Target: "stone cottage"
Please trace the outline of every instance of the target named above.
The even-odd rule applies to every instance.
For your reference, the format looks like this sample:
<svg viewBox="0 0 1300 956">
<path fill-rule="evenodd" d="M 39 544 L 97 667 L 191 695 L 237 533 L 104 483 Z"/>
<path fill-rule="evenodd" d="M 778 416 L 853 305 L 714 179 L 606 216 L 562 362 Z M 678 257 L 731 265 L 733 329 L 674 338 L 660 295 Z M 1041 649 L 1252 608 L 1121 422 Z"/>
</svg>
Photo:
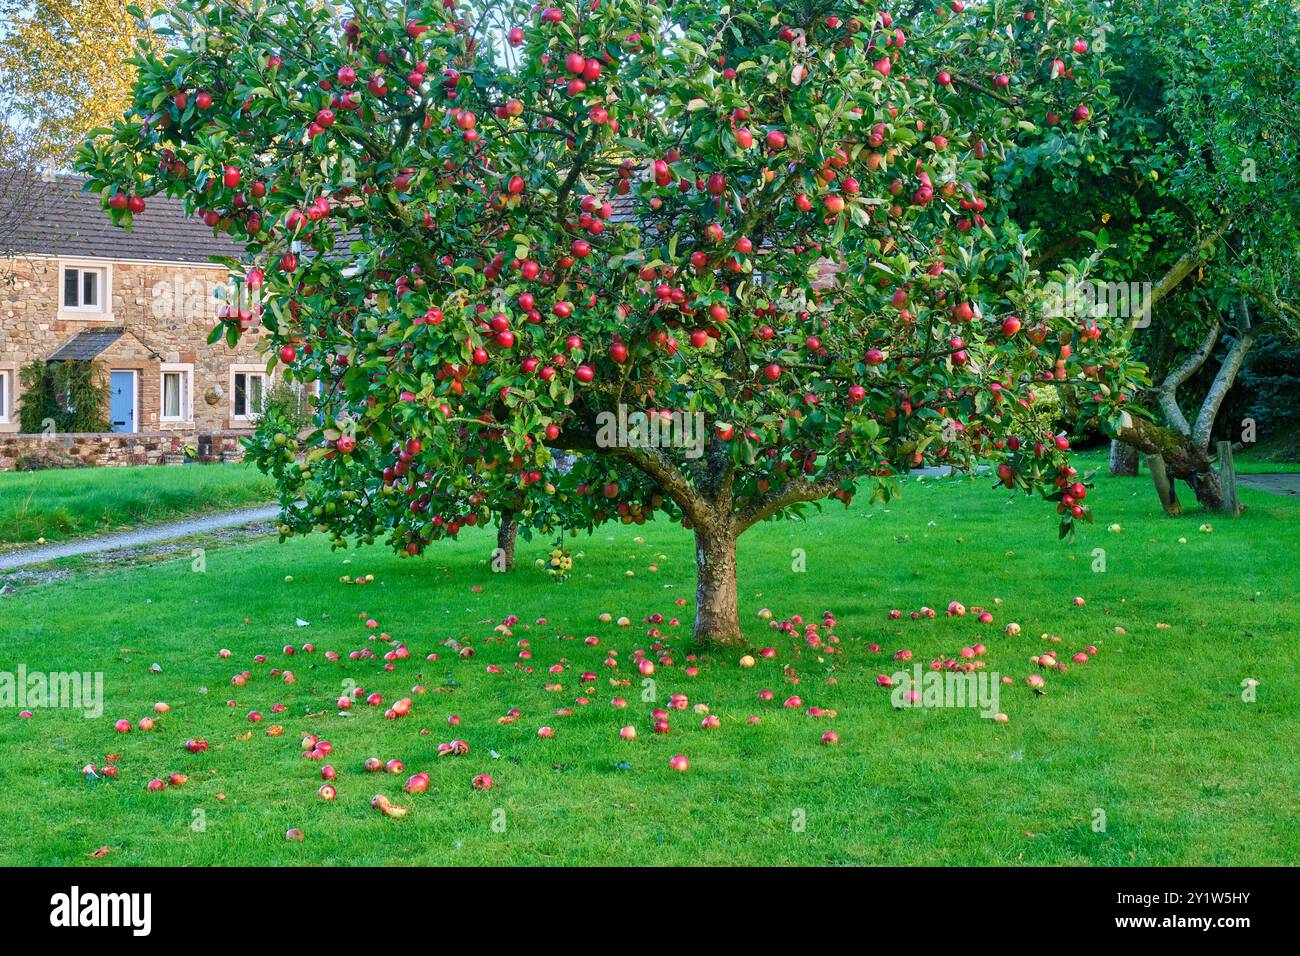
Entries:
<svg viewBox="0 0 1300 956">
<path fill-rule="evenodd" d="M 13 467 L 17 458 L 43 451 L 93 464 L 153 463 L 187 448 L 209 457 L 239 455 L 239 437 L 249 433 L 271 383 L 256 324 L 232 350 L 223 340 L 208 345 L 228 280 L 228 267 L 212 262 L 213 257 L 238 257 L 242 249 L 185 214 L 181 202 L 162 196 L 152 197 L 130 233 L 110 223 L 97 194 L 81 192 L 82 181 L 72 176 L 32 182 L 34 212 L 18 225 L 11 256 L 0 261 L 0 469 Z M 21 435 L 22 369 L 31 363 L 91 362 L 109 388 L 109 435 L 40 435 Z"/>
</svg>

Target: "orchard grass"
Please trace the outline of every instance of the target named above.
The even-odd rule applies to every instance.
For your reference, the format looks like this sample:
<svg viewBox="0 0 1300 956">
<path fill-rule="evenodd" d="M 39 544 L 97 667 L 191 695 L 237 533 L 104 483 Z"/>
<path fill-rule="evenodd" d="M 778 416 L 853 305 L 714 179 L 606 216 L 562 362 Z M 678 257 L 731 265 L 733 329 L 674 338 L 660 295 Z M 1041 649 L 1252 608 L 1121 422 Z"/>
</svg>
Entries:
<svg viewBox="0 0 1300 956">
<path fill-rule="evenodd" d="M 212 549 L 201 575 L 185 560 L 27 587 L 0 601 L 0 670 L 104 670 L 107 705 L 97 720 L 66 710 L 0 711 L 0 864 L 147 865 L 803 864 L 1248 865 L 1300 860 L 1294 769 L 1300 762 L 1300 704 L 1295 700 L 1293 638 L 1300 629 L 1300 504 L 1245 489 L 1245 517 L 1161 516 L 1147 479 L 1101 479 L 1090 498 L 1100 518 L 1061 543 L 1043 502 L 989 490 L 987 477 L 911 481 L 891 505 L 831 506 L 808 522 L 762 525 L 740 540 L 741 621 L 752 644 L 777 647 L 778 657 L 741 670 L 734 651 L 709 658 L 694 679 L 682 673 L 694 604 L 692 536 L 666 523 L 608 530 L 573 540 L 574 577 L 557 585 L 532 564 L 550 545 L 520 540 L 518 568 L 507 577 L 489 572 L 490 534 L 476 530 L 418 560 L 401 560 L 380 548 L 332 553 L 321 537 Z M 895 711 L 875 675 L 902 669 L 890 656 L 907 647 L 923 662 L 982 640 L 988 668 L 1016 678 L 1000 697 L 1008 725 L 980 718 L 974 710 Z M 672 711 L 670 735 L 652 734 L 638 674 L 601 667 L 604 651 L 648 646 L 642 618 L 657 611 L 682 623 L 665 629 L 679 666 L 657 671 L 658 707 L 675 691 L 708 704 L 723 726 L 703 731 L 698 713 Z M 844 654 L 820 658 L 756 619 L 762 608 L 815 621 L 832 608 Z M 1096 643 L 1098 656 L 1048 680 L 1046 697 L 1024 686 L 1045 632 L 1062 636 L 1061 659 Z M 391 722 L 362 701 L 344 718 L 333 704 L 348 678 L 392 702 L 423 682 L 410 715 Z M 380 660 L 348 662 L 346 652 L 368 645 L 367 616 L 413 652 L 386 674 Z M 309 731 L 332 741 L 338 801 L 318 799 L 321 765 L 300 757 L 300 735 Z M 145 717 L 156 700 L 172 706 L 152 733 L 115 734 L 113 721 Z M 79 769 L 119 752 L 119 782 L 86 783 Z M 554 709 L 573 703 L 582 671 L 598 673 L 590 704 L 563 718 Z M 994 625 L 942 614 L 950 599 L 993 609 Z M 818 719 L 780 705 L 791 692 L 839 716 Z M 404 760 L 403 775 L 364 773 L 370 755 Z M 392 820 L 369 807 L 379 792 L 412 811 Z M 432 776 L 427 794 L 402 794 L 404 777 L 422 769 Z M 148 794 L 146 780 L 184 771 L 188 784 Z M 437 758 L 435 745 L 457 737 L 470 742 L 469 755 Z M 516 639 L 531 641 L 533 674 L 518 673 Z M 471 639 L 478 655 L 461 661 L 442 641 Z M 512 638 L 494 638 L 493 627 L 512 612 L 521 618 Z M 938 609 L 938 619 L 913 623 L 905 615 L 922 604 Z M 318 652 L 286 658 L 280 648 L 311 641 Z M 629 616 L 632 627 L 598 623 L 601 612 Z M 293 669 L 292 687 L 267 676 L 273 666 Z M 181 744 L 203 736 L 212 749 L 193 756 Z M 1242 702 L 1245 679 L 1259 680 L 1257 702 Z M 792 549 L 804 549 L 808 571 L 792 573 Z M 688 755 L 689 772 L 669 770 L 670 755 Z M 480 772 L 497 782 L 488 792 L 470 788 Z M 572 667 L 557 678 L 545 670 L 563 656 Z M 247 667 L 254 679 L 237 689 L 229 678 Z M 524 713 L 513 725 L 497 723 L 512 705 Z M 1096 548 L 1105 549 L 1106 572 L 1093 572 Z M 340 576 L 369 575 L 368 585 L 340 584 Z M 827 729 L 841 735 L 838 747 L 818 744 Z M 623 724 L 636 725 L 637 741 L 618 739 Z M 305 842 L 285 842 L 289 827 L 305 830 Z M 1003 636 L 1007 621 L 1022 625 L 1020 637 Z M 633 686 L 610 688 L 615 673 Z M 782 679 L 789 664 L 802 682 Z"/>
<path fill-rule="evenodd" d="M 1236 471 L 1241 474 L 1286 473 L 1300 473 L 1300 435 L 1288 434 L 1247 446 L 1244 450 L 1234 455 L 1234 464 Z"/>
<path fill-rule="evenodd" d="M 266 503 L 275 500 L 274 483 L 249 463 L 70 469 L 0 473 L 0 545 L 34 542 L 41 538 L 52 541 L 201 514 Z"/>
</svg>

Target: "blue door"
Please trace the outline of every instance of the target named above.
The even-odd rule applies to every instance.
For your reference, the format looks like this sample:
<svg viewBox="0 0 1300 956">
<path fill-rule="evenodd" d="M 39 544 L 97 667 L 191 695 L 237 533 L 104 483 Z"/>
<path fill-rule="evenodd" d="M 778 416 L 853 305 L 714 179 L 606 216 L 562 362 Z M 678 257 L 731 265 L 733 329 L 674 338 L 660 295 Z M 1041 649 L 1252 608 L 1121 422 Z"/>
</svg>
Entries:
<svg viewBox="0 0 1300 956">
<path fill-rule="evenodd" d="M 136 372 L 129 370 L 111 370 L 110 375 L 110 408 L 111 430 L 115 432 L 132 432 L 136 431 L 135 422 L 135 380 Z"/>
</svg>

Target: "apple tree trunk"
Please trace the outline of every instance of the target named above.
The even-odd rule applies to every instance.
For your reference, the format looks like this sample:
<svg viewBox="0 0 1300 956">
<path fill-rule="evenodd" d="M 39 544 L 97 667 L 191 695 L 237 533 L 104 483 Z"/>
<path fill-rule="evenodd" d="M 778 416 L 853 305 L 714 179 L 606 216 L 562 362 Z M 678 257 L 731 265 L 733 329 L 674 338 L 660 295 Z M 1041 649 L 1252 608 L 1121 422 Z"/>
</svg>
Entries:
<svg viewBox="0 0 1300 956">
<path fill-rule="evenodd" d="M 497 537 L 497 553 L 494 557 L 503 571 L 509 571 L 514 567 L 515 549 L 518 525 L 513 512 L 505 511 L 501 514 Z"/>
<path fill-rule="evenodd" d="M 696 644 L 713 644 L 725 646 L 742 646 L 745 642 L 740 630 L 736 573 L 736 536 L 730 529 L 696 529 L 695 536 L 697 563 L 697 605 L 694 635 Z"/>
<path fill-rule="evenodd" d="M 1136 477 L 1138 473 L 1139 454 L 1137 448 L 1115 439 L 1111 443 L 1109 462 L 1109 474 L 1113 477 Z"/>
<path fill-rule="evenodd" d="M 1223 486 L 1220 480 L 1219 474 L 1211 468 L 1205 471 L 1191 475 L 1188 480 L 1199 502 L 1206 511 L 1221 513 L 1229 510 L 1226 503 Z"/>
</svg>

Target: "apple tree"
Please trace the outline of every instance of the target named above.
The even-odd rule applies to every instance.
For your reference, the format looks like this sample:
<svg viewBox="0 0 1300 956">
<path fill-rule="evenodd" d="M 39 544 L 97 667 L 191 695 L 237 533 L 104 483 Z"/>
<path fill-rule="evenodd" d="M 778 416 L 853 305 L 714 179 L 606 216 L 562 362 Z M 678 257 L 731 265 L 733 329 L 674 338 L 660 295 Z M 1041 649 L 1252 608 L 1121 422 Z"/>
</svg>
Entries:
<svg viewBox="0 0 1300 956">
<path fill-rule="evenodd" d="M 165 192 L 246 246 L 240 298 L 228 302 L 218 333 L 231 339 L 260 323 L 279 375 L 317 390 L 318 427 L 299 442 L 273 414 L 263 419 L 251 454 L 280 486 L 285 534 L 321 529 L 339 542 L 383 540 L 408 555 L 504 512 L 546 533 L 593 528 L 606 521 L 674 520 L 694 533 L 698 568 L 696 641 L 740 642 L 735 542 L 747 529 L 825 500 L 894 494 L 898 476 L 919 465 L 990 466 L 990 483 L 1046 497 L 1065 534 L 1091 511 L 1044 394 L 1071 382 L 1094 419 L 1119 425 L 1134 375 L 1125 326 L 1075 322 L 1044 309 L 1044 279 L 1029 262 L 1036 233 L 1021 229 L 994 195 L 992 177 L 1050 134 L 1067 157 L 1088 152 L 1113 102 L 1105 59 L 1076 42 L 1093 32 L 1085 4 L 1048 2 L 930 6 L 910 18 L 843 0 L 590 0 L 556 3 L 373 0 L 338 9 L 306 0 L 185 0 L 162 13 L 164 46 L 140 53 L 133 111 L 84 147 L 79 164 L 119 224 L 148 213 L 148 196 Z M 1052 279 L 1086 276 L 1095 259 L 1059 261 Z"/>
</svg>

